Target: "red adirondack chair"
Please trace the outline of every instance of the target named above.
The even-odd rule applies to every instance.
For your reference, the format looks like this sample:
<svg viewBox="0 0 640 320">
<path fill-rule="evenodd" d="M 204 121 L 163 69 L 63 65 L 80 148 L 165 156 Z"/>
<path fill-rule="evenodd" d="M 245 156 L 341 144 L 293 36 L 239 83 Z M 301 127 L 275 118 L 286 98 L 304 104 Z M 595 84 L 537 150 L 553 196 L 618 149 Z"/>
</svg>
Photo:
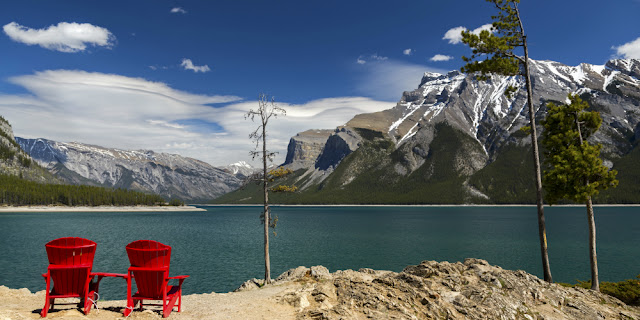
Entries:
<svg viewBox="0 0 640 320">
<path fill-rule="evenodd" d="M 90 283 L 95 275 L 91 273 L 96 247 L 96 243 L 87 239 L 71 237 L 66 237 L 53 240 L 46 244 L 46 250 L 49 262 L 47 273 L 41 275 L 45 278 L 46 284 L 46 299 L 45 304 L 39 315 L 46 318 L 49 308 L 53 309 L 56 298 L 64 298 L 77 297 L 81 299 L 80 304 L 83 308 L 84 313 L 88 314 L 95 300 L 99 282 L 95 284 Z M 50 290 L 51 286 L 51 282 L 53 282 L 53 289 Z"/>
<path fill-rule="evenodd" d="M 181 311 L 182 289 L 181 289 L 183 281 L 189 276 L 185 275 L 169 277 L 169 272 L 171 252 L 171 247 L 155 241 L 149 240 L 138 240 L 127 245 L 126 249 L 131 265 L 128 271 L 128 275 L 127 306 L 124 311 L 124 315 L 128 316 L 139 302 L 141 310 L 143 307 L 143 300 L 161 300 L 163 304 L 148 304 L 146 305 L 162 306 L 163 317 L 168 317 L 177 302 L 178 313 Z M 132 296 L 132 278 L 134 279 L 137 287 L 137 292 Z M 169 280 L 179 280 L 179 285 L 169 285 Z"/>
</svg>

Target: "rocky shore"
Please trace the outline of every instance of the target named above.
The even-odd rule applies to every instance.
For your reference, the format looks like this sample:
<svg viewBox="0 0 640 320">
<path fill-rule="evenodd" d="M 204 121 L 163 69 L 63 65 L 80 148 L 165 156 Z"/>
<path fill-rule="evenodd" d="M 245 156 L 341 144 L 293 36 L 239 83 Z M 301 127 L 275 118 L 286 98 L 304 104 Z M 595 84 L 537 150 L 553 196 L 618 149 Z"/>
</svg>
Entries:
<svg viewBox="0 0 640 320">
<path fill-rule="evenodd" d="M 607 295 L 580 288 L 567 288 L 554 284 L 549 284 L 526 272 L 506 270 L 478 259 L 467 259 L 457 263 L 426 261 L 414 266 L 408 266 L 400 273 L 367 269 L 338 271 L 331 273 L 324 267 L 299 267 L 283 273 L 270 285 L 262 286 L 263 281 L 257 279 L 249 280 L 234 292 L 188 295 L 184 297 L 183 312 L 170 314 L 173 319 L 537 319 L 640 319 L 640 308 L 628 306 L 617 299 Z M 36 319 L 44 299 L 44 292 L 32 293 L 25 289 L 16 290 L 0 286 L 0 300 L 3 306 L 0 311 L 0 319 Z M 122 319 L 121 312 L 124 301 L 100 301 L 98 312 L 93 311 L 86 319 Z M 85 318 L 79 311 L 70 307 L 50 313 L 50 318 Z M 131 319 L 156 319 L 162 316 L 151 309 L 131 314 Z"/>
</svg>

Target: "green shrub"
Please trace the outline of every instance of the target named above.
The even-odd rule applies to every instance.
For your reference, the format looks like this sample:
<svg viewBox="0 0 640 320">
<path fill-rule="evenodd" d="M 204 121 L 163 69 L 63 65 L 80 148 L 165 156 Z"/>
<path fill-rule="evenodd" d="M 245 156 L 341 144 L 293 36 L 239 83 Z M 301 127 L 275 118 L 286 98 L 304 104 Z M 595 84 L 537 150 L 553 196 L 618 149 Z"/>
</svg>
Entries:
<svg viewBox="0 0 640 320">
<path fill-rule="evenodd" d="M 622 301 L 628 305 L 636 306 L 640 306 L 640 280 L 629 279 L 618 282 L 600 282 L 600 291 L 616 298 Z M 582 281 L 578 280 L 578 283 L 574 286 L 587 289 L 591 288 L 591 281 Z M 640 278 L 639 274 L 636 278 Z"/>
</svg>

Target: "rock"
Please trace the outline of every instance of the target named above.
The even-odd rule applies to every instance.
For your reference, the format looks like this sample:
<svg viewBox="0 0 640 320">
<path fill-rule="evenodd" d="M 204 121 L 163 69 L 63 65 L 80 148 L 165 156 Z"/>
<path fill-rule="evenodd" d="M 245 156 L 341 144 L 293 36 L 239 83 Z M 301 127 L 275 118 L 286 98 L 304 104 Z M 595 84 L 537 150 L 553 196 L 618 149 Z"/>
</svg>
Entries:
<svg viewBox="0 0 640 320">
<path fill-rule="evenodd" d="M 315 169 L 326 170 L 330 168 L 335 168 L 340 162 L 345 157 L 357 149 L 362 141 L 362 137 L 352 129 L 348 127 L 339 127 L 326 141 L 326 143 L 322 152 L 318 157 L 315 165 Z"/>
<path fill-rule="evenodd" d="M 291 138 L 287 150 L 286 160 L 283 165 L 292 170 L 315 168 L 316 161 L 322 152 L 330 135 L 334 133 L 334 130 L 308 130 L 303 132 L 302 132 Z"/>
<path fill-rule="evenodd" d="M 294 269 L 290 269 L 284 272 L 279 276 L 276 279 L 277 282 L 281 282 L 292 281 L 299 279 L 303 277 L 309 272 L 309 268 L 303 267 L 304 266 L 300 266 Z"/>
<path fill-rule="evenodd" d="M 288 293 L 282 300 L 295 306 L 299 312 L 298 319 L 451 319 L 618 319 L 625 317 L 632 319 L 640 318 L 640 308 L 627 306 L 619 300 L 601 293 L 579 288 L 569 288 L 547 283 L 532 275 L 520 270 L 513 271 L 490 265 L 485 260 L 467 259 L 462 263 L 424 261 L 418 265 L 408 266 L 401 273 L 376 271 L 371 269 L 337 271 L 330 275 L 331 281 L 319 281 L 313 277 L 309 277 L 310 282 L 305 282 L 302 288 Z"/>
<path fill-rule="evenodd" d="M 332 277 L 329 271 L 326 267 L 322 266 L 314 266 L 310 268 L 310 273 L 313 278 L 317 280 L 324 280 L 331 279 Z"/>
</svg>

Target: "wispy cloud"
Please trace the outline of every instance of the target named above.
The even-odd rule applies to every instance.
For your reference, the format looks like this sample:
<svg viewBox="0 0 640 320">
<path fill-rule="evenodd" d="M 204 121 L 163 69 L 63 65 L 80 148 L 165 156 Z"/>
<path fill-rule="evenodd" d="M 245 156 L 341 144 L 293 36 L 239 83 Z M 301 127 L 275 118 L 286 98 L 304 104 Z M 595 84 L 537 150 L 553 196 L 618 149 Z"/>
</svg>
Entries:
<svg viewBox="0 0 640 320">
<path fill-rule="evenodd" d="M 616 50 L 617 57 L 618 56 L 627 59 L 640 59 L 640 38 L 637 38 L 637 39 L 617 47 L 613 47 L 612 49 Z"/>
<path fill-rule="evenodd" d="M 380 100 L 396 102 L 400 99 L 402 92 L 413 88 L 417 88 L 421 78 L 425 72 L 447 73 L 444 70 L 423 65 L 412 64 L 389 59 L 387 60 L 377 61 L 365 64 L 360 68 L 362 72 L 360 75 L 356 89 L 360 94 L 372 97 Z"/>
<path fill-rule="evenodd" d="M 411 48 L 409 48 L 404 50 L 403 49 L 403 54 L 406 55 L 412 55 L 413 51 Z"/>
<path fill-rule="evenodd" d="M 181 7 L 175 7 L 170 10 L 171 13 L 177 13 L 186 14 L 187 12 L 186 10 Z"/>
<path fill-rule="evenodd" d="M 86 50 L 87 45 L 97 46 L 110 48 L 112 47 L 116 37 L 107 29 L 87 23 L 75 23 L 61 22 L 56 25 L 52 25 L 44 29 L 35 29 L 23 26 L 15 22 L 11 22 L 3 26 L 3 30 L 12 40 L 29 45 L 38 45 L 46 49 L 69 53 L 82 51 Z"/>
<path fill-rule="evenodd" d="M 437 54 L 435 55 L 429 59 L 430 61 L 437 62 L 444 61 L 448 61 L 454 58 L 451 56 L 439 54 Z"/>
<path fill-rule="evenodd" d="M 383 61 L 388 60 L 388 57 L 382 56 L 380 56 L 376 53 L 375 53 L 371 55 L 361 55 L 357 58 L 356 63 L 359 64 L 363 65 L 367 63 L 367 62 L 378 61 Z"/>
<path fill-rule="evenodd" d="M 249 134 L 258 125 L 243 117 L 249 109 L 257 107 L 257 101 L 243 101 L 237 96 L 200 95 L 174 89 L 163 83 L 111 74 L 96 73 L 74 70 L 50 70 L 11 78 L 10 82 L 23 88 L 29 93 L 25 95 L 0 95 L 0 108 L 3 116 L 11 122 L 16 135 L 27 138 L 41 137 L 61 141 L 73 141 L 126 149 L 149 149 L 161 152 L 177 153 L 205 161 L 215 165 L 224 165 L 242 160 L 250 160 L 249 153 L 255 146 L 248 138 Z M 356 114 L 381 111 L 392 107 L 395 103 L 383 102 L 361 97 L 338 97 L 311 101 L 301 104 L 277 103 L 287 110 L 287 116 L 274 119 L 269 126 L 270 148 L 278 153 L 276 163 L 284 160 L 289 139 L 296 133 L 310 129 L 331 129 L 344 124 Z"/>
<path fill-rule="evenodd" d="M 462 42 L 462 37 L 461 32 L 464 31 L 468 30 L 468 29 L 462 26 L 452 28 L 447 31 L 444 35 L 442 39 L 445 40 L 449 40 L 447 41 L 451 44 L 458 44 Z M 492 25 L 493 24 L 485 24 L 473 30 L 472 33 L 477 34 L 479 34 L 482 30 L 486 30 L 491 31 Z"/>
<path fill-rule="evenodd" d="M 186 70 L 191 70 L 197 73 L 200 72 L 204 73 L 210 71 L 210 69 L 208 65 L 198 66 L 194 65 L 192 61 L 189 59 L 184 58 L 181 63 L 180 66 L 181 66 Z"/>
</svg>

